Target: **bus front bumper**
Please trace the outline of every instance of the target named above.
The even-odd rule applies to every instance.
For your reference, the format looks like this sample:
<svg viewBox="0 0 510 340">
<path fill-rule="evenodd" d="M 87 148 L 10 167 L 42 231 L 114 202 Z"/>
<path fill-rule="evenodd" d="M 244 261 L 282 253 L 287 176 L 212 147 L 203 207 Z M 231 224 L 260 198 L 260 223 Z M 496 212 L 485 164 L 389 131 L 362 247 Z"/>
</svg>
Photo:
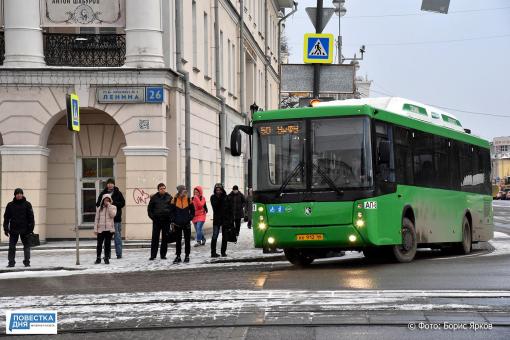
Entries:
<svg viewBox="0 0 510 340">
<path fill-rule="evenodd" d="M 369 245 L 363 238 L 363 237 L 353 225 L 336 225 L 338 226 L 304 227 L 269 227 L 258 239 L 259 242 L 255 242 L 255 246 L 259 248 L 272 249 L 281 248 L 332 248 L 355 249 Z"/>
</svg>

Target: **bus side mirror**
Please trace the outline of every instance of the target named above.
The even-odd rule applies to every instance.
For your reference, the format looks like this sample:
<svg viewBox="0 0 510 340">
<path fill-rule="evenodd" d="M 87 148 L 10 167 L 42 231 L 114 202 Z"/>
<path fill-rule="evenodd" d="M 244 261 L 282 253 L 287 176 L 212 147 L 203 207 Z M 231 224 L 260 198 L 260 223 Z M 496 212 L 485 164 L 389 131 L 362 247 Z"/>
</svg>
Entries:
<svg viewBox="0 0 510 340">
<path fill-rule="evenodd" d="M 235 157 L 240 156 L 242 152 L 241 147 L 242 149 L 242 138 L 240 128 L 239 130 L 237 125 L 232 132 L 231 135 L 230 145 L 230 149 L 231 155 Z"/>
<path fill-rule="evenodd" d="M 230 151 L 232 156 L 236 157 L 241 155 L 242 151 L 242 140 L 241 131 L 242 131 L 249 135 L 252 135 L 253 131 L 252 127 L 243 125 L 238 125 L 236 126 L 235 126 L 231 134 L 230 145 Z"/>
<path fill-rule="evenodd" d="M 389 164 L 390 162 L 390 155 L 391 145 L 389 141 L 382 141 L 379 144 L 378 164 Z"/>
</svg>

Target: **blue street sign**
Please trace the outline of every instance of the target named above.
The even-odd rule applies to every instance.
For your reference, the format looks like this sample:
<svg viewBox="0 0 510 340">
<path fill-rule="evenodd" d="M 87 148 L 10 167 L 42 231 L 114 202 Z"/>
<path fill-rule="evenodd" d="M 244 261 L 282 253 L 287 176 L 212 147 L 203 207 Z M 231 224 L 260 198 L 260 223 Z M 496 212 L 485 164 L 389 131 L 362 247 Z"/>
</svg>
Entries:
<svg viewBox="0 0 510 340">
<path fill-rule="evenodd" d="M 146 87 L 146 91 L 145 100 L 146 103 L 162 103 L 164 98 L 164 91 L 163 86 L 155 86 L 153 87 Z"/>
</svg>

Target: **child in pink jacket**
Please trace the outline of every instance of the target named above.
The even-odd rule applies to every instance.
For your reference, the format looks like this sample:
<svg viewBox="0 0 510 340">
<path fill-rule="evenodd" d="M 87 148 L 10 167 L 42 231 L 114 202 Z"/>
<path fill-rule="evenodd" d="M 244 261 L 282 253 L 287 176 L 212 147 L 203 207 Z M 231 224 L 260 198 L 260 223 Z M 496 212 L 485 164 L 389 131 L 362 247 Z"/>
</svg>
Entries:
<svg viewBox="0 0 510 340">
<path fill-rule="evenodd" d="M 108 265 L 111 253 L 111 242 L 112 236 L 115 232 L 114 221 L 117 211 L 117 207 L 112 204 L 111 194 L 104 194 L 102 198 L 100 206 L 96 210 L 94 229 L 94 234 L 97 235 L 97 245 L 96 249 L 97 257 L 95 263 L 100 265 L 101 261 L 101 255 L 103 243 L 104 241 L 105 254 L 104 263 Z"/>
</svg>

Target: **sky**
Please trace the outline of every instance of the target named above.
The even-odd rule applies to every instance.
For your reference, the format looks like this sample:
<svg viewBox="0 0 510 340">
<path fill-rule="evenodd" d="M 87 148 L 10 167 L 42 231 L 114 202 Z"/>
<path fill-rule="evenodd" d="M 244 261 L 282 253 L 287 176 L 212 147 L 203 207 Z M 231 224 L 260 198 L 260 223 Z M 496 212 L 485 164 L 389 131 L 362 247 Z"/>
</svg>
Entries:
<svg viewBox="0 0 510 340">
<path fill-rule="evenodd" d="M 500 136 L 510 136 L 510 0 L 450 0 L 449 14 L 440 14 L 421 11 L 422 0 L 346 0 L 345 5 L 347 12 L 341 19 L 341 30 L 344 57 L 349 58 L 358 52 L 361 45 L 366 45 L 366 52 L 357 74 L 372 80 L 371 97 L 396 96 L 407 98 L 438 107 L 457 116 L 465 128 L 471 129 L 473 134 L 489 139 Z M 290 63 L 303 63 L 303 42 L 305 33 L 315 33 L 314 28 L 305 11 L 305 7 L 316 7 L 317 0 L 298 0 L 298 11 L 287 20 L 285 30 L 290 46 Z M 338 16 L 334 15 L 323 32 L 338 36 Z M 331 0 L 324 0 L 324 7 L 333 7 Z"/>
</svg>

